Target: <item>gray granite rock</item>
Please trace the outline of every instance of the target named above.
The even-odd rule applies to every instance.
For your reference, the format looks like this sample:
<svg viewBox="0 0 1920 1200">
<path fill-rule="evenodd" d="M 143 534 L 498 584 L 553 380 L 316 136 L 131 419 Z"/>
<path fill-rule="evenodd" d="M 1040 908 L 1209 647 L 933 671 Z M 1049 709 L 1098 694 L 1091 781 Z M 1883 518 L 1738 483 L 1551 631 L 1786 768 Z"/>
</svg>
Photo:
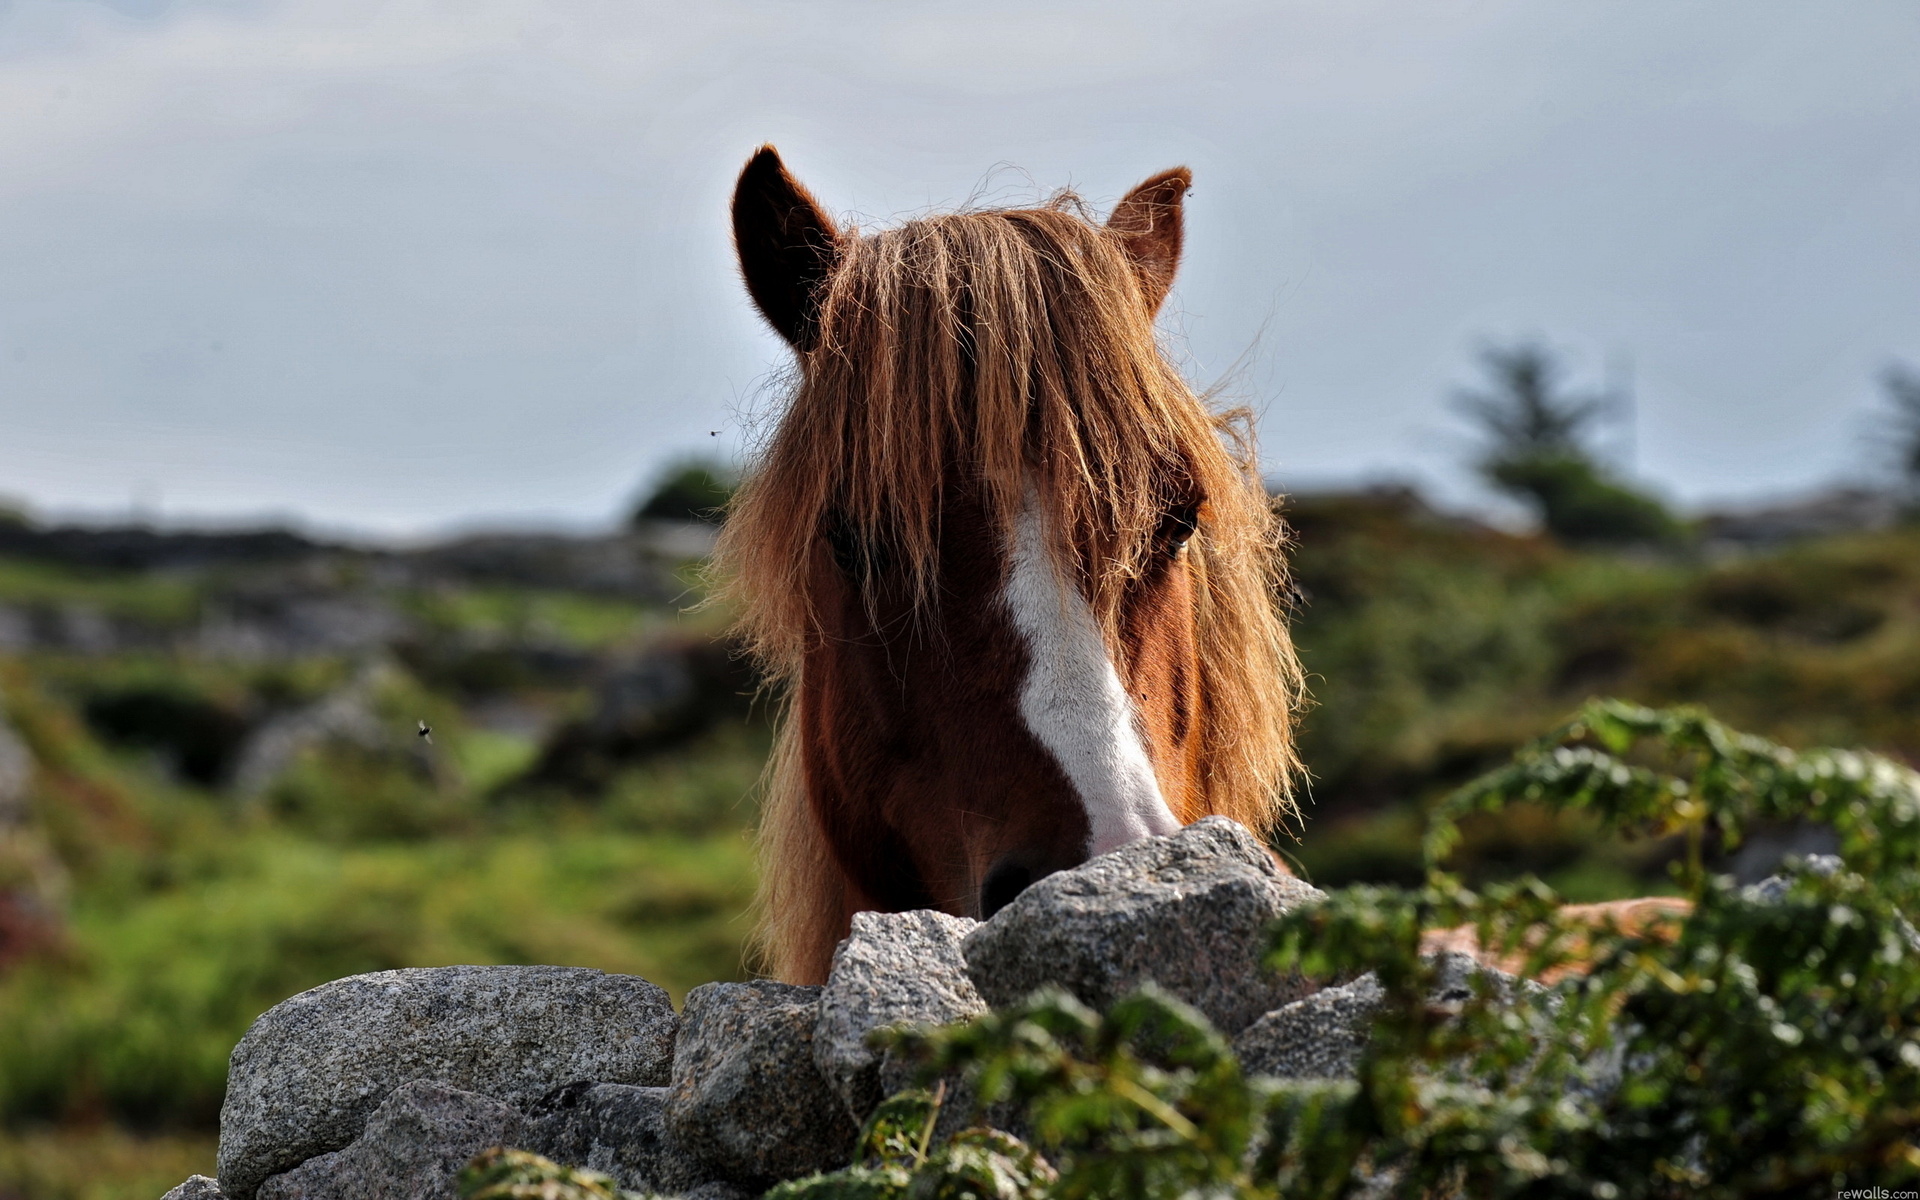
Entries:
<svg viewBox="0 0 1920 1200">
<path fill-rule="evenodd" d="M 1444 1010 L 1455 1010 L 1474 997 L 1476 987 L 1487 986 L 1496 1001 L 1509 1002 L 1519 988 L 1535 996 L 1548 991 L 1545 986 L 1533 980 L 1523 979 L 1499 969 L 1482 963 L 1466 953 L 1449 950 L 1425 958 L 1436 970 L 1434 985 L 1428 996 L 1428 1005 Z"/>
<path fill-rule="evenodd" d="M 1778 902 L 1789 890 L 1795 877 L 1802 874 L 1827 877 L 1837 874 L 1844 870 L 1844 861 L 1835 854 L 1810 854 L 1799 860 L 1785 873 L 1774 874 L 1741 889 L 1743 898 L 1754 903 Z"/>
<path fill-rule="evenodd" d="M 521 1147 L 567 1166 L 587 1169 L 613 1177 L 622 1189 L 644 1193 L 668 1193 L 701 1183 L 705 1176 L 678 1148 L 666 1131 L 667 1088 L 581 1082 L 557 1090 L 530 1109 Z"/>
<path fill-rule="evenodd" d="M 756 1188 L 814 1171 L 835 1169 L 848 1161 L 858 1131 L 845 1106 L 815 1066 L 813 1044 L 821 988 L 763 982 L 706 984 L 688 994 L 677 1043 L 667 1125 L 674 1139 L 713 1177 Z"/>
<path fill-rule="evenodd" d="M 494 1146 L 515 1144 L 522 1136 L 524 1121 L 519 1111 L 492 1098 L 419 1079 L 393 1090 L 368 1119 L 360 1136 L 345 1148 L 313 1157 L 287 1172 L 270 1176 L 258 1186 L 257 1200 L 457 1200 L 456 1176 L 475 1155 Z"/>
<path fill-rule="evenodd" d="M 164 1195 L 160 1200 L 227 1200 L 215 1179 L 202 1175 L 193 1175 Z"/>
<path fill-rule="evenodd" d="M 1324 989 L 1265 1014 L 1233 1039 L 1233 1047 L 1246 1074 L 1288 1078 L 1350 1078 L 1370 1037 L 1371 1023 L 1387 997 L 1371 972 L 1345 984 Z M 1481 964 L 1467 954 L 1447 950 L 1427 960 L 1437 971 L 1427 1004 L 1439 1014 L 1457 1014 L 1484 982 L 1497 1002 L 1510 1001 L 1519 988 L 1535 994 L 1546 991 L 1542 986 Z"/>
<path fill-rule="evenodd" d="M 1812 854 L 1799 858 L 1788 858 L 1784 873 L 1773 875 L 1741 889 L 1741 896 L 1750 903 L 1778 903 L 1788 894 L 1795 879 L 1803 876 L 1832 877 L 1846 871 L 1846 864 L 1840 856 L 1831 854 Z M 1896 916 L 1896 928 L 1910 950 L 1920 954 L 1920 930 L 1905 916 Z"/>
<path fill-rule="evenodd" d="M 370 1115 L 396 1086 L 418 1079 L 431 1079 L 524 1108 L 561 1082 L 577 1079 L 657 1086 L 669 1080 L 676 1023 L 666 992 L 643 979 L 584 969 L 553 967 L 451 967 L 380 972 L 338 980 L 293 997 L 259 1018 L 233 1052 L 221 1120 L 218 1180 L 232 1200 L 251 1200 L 261 1179 L 353 1142 Z"/>
<path fill-rule="evenodd" d="M 0 709 L 0 831 L 26 823 L 28 795 L 33 774 L 34 762 L 31 751 L 7 721 L 4 709 Z"/>
<path fill-rule="evenodd" d="M 1233 1047 L 1245 1074 L 1287 1078 L 1350 1077 L 1368 1041 L 1371 1021 L 1385 997 L 1382 989 L 1370 973 L 1347 984 L 1324 989 L 1264 1015 L 1234 1038 Z"/>
<path fill-rule="evenodd" d="M 1794 860 L 1832 858 L 1841 845 L 1838 833 L 1834 826 L 1806 819 L 1784 821 L 1756 821 L 1743 824 L 1740 843 L 1715 869 L 1731 875 L 1738 884 L 1751 885 L 1790 870 Z"/>
<path fill-rule="evenodd" d="M 1169 837 L 1143 839 L 1037 882 L 966 938 L 963 947 L 970 974 L 985 1000 L 998 1008 L 1016 1003 L 1044 984 L 1055 982 L 1102 1011 L 1149 979 L 1204 1013 L 1225 1035 L 1235 1035 L 1264 1013 L 1311 992 L 1315 986 L 1296 975 L 1281 976 L 1262 967 L 1267 925 L 1282 913 L 1322 898 L 1323 892 L 1279 872 L 1264 846 L 1247 829 L 1225 818 L 1208 817 Z"/>
<path fill-rule="evenodd" d="M 967 1020 L 988 1009 L 968 974 L 960 943 L 979 922 L 923 909 L 905 913 L 856 913 L 850 935 L 838 946 L 820 1003 L 813 1044 L 814 1063 L 857 1122 L 863 1122 L 884 1096 L 911 1084 L 908 1068 L 888 1062 L 865 1042 L 872 1031 L 902 1025 L 941 1025 Z"/>
</svg>

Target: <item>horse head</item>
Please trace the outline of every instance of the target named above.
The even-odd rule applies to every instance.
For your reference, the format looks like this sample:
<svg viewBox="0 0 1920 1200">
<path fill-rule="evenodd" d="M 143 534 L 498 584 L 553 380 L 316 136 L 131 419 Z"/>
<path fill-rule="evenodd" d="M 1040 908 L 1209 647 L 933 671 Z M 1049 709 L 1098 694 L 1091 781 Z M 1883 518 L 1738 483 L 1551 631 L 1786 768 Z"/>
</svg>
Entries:
<svg viewBox="0 0 1920 1200">
<path fill-rule="evenodd" d="M 791 398 L 730 511 L 716 558 L 744 640 L 786 692 L 788 707 L 762 805 L 762 935 L 773 972 L 801 982 L 821 979 L 854 911 L 931 908 L 984 919 L 1035 880 L 1123 844 L 1219 812 L 1266 831 L 1291 812 L 1292 724 L 1301 678 L 1279 607 L 1281 527 L 1256 473 L 1243 422 L 1211 411 L 1161 352 L 1153 326 L 1179 261 L 1188 173 L 1178 168 L 1147 179 L 1097 225 L 1070 194 L 1038 207 L 938 214 L 872 233 L 837 223 L 765 147 L 742 171 L 732 205 L 736 247 L 749 294 L 798 359 Z"/>
</svg>

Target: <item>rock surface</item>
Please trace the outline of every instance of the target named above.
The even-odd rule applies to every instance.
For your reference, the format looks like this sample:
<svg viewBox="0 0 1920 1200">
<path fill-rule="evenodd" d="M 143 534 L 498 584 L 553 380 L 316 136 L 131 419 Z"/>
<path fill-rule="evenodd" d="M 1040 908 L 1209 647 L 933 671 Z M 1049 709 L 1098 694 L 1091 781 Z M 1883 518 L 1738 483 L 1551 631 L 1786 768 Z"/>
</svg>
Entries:
<svg viewBox="0 0 1920 1200">
<path fill-rule="evenodd" d="M 1368 1041 L 1371 1021 L 1384 999 L 1384 991 L 1370 973 L 1347 984 L 1325 989 L 1265 1014 L 1233 1039 L 1233 1048 L 1247 1076 L 1261 1075 L 1286 1078 L 1351 1077 L 1357 1062 Z"/>
<path fill-rule="evenodd" d="M 379 972 L 335 981 L 287 1000 L 258 1019 L 233 1052 L 221 1120 L 218 1179 L 231 1200 L 251 1200 L 262 1179 L 354 1142 L 370 1116 L 396 1087 L 423 1078 L 524 1108 L 564 1081 L 579 1079 L 638 1085 L 662 1085 L 669 1079 L 676 1022 L 665 990 L 638 977 L 559 967 L 450 967 Z"/>
<path fill-rule="evenodd" d="M 227 1200 L 215 1179 L 202 1175 L 192 1175 L 184 1182 L 165 1193 L 161 1200 Z"/>
<path fill-rule="evenodd" d="M 1523 980 L 1502 970 L 1482 963 L 1470 955 L 1455 951 L 1446 951 L 1426 959 L 1436 968 L 1435 984 L 1429 995 L 1429 1003 L 1437 1008 L 1458 1010 L 1458 1006 L 1472 999 L 1476 988 L 1482 981 L 1490 988 L 1493 998 L 1502 1002 L 1511 1000 L 1517 987 L 1533 993 L 1546 991 L 1543 985 L 1531 980 Z"/>
<path fill-rule="evenodd" d="M 1246 1074 L 1288 1078 L 1350 1078 L 1370 1038 L 1371 1024 L 1387 996 L 1371 972 L 1345 984 L 1324 989 L 1266 1014 L 1233 1038 L 1233 1048 Z M 1458 1013 L 1482 980 L 1498 1002 L 1509 1002 L 1519 987 L 1542 992 L 1542 986 L 1484 965 L 1466 954 L 1448 951 L 1428 958 L 1437 973 L 1426 1002 L 1438 1013 Z"/>
<path fill-rule="evenodd" d="M 397 1087 L 373 1113 L 359 1137 L 345 1148 L 311 1158 L 292 1170 L 269 1177 L 258 1187 L 257 1200 L 457 1200 L 456 1175 L 473 1157 L 489 1147 L 515 1144 L 522 1135 L 524 1120 L 516 1109 L 488 1097 L 423 1080 Z"/>
<path fill-rule="evenodd" d="M 967 1020 L 988 1010 L 970 977 L 961 947 L 964 938 L 979 922 L 931 911 L 886 914 L 869 912 L 854 914 L 850 936 L 839 945 L 820 1002 L 813 1043 L 814 1063 L 857 1122 L 862 1122 L 885 1096 L 909 1085 L 908 1070 L 884 1062 L 882 1053 L 867 1046 L 866 1038 L 872 1031 L 902 1025 L 941 1025 Z"/>
<path fill-rule="evenodd" d="M 28 794 L 34 767 L 33 755 L 26 744 L 8 723 L 4 710 L 0 708 L 0 831 L 26 823 Z"/>
<path fill-rule="evenodd" d="M 815 1171 L 830 1170 L 847 1163 L 858 1130 L 841 1100 L 815 1066 L 813 1043 L 822 988 L 756 982 L 707 984 L 687 996 L 676 1047 L 667 1125 L 673 1137 L 708 1173 L 733 1183 L 755 1187 Z"/>
<path fill-rule="evenodd" d="M 1310 993 L 1315 987 L 1298 976 L 1282 976 L 1261 967 L 1267 924 L 1283 913 L 1324 895 L 1308 884 L 1279 873 L 1265 847 L 1247 829 L 1225 818 L 1209 817 L 1169 837 L 1144 839 L 1039 881 L 966 937 L 963 948 L 970 974 L 985 1001 L 997 1007 L 1016 1003 L 1044 984 L 1057 983 L 1101 1011 L 1149 979 L 1204 1013 L 1222 1032 L 1232 1037 L 1266 1012 Z"/>
<path fill-rule="evenodd" d="M 1826 877 L 1842 872 L 1845 868 L 1843 860 L 1835 854 L 1811 854 L 1803 857 L 1790 871 L 1770 875 L 1742 889 L 1743 898 L 1756 903 L 1777 902 L 1789 892 L 1796 876 L 1803 874 Z"/>
<path fill-rule="evenodd" d="M 530 1110 L 521 1146 L 559 1163 L 612 1176 L 622 1189 L 644 1193 L 673 1193 L 701 1183 L 706 1177 L 677 1149 L 666 1129 L 667 1088 L 581 1082 L 556 1090 Z"/>
</svg>

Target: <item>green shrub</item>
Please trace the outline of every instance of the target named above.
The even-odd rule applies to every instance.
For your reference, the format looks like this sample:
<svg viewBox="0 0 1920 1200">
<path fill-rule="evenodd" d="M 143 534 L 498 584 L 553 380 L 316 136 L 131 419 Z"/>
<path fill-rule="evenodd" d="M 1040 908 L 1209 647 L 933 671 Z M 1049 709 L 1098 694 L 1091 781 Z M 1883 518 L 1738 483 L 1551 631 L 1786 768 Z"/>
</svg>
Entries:
<svg viewBox="0 0 1920 1200">
<path fill-rule="evenodd" d="M 1585 455 L 1574 453 L 1542 453 L 1507 457 L 1489 462 L 1484 469 L 1488 478 L 1504 490 L 1527 500 L 1536 510 L 1546 531 L 1572 544 L 1673 542 L 1684 528 L 1658 500 L 1611 477 Z"/>
<path fill-rule="evenodd" d="M 1041 1200 L 1058 1177 L 1046 1160 L 1016 1138 L 1001 1131 L 977 1127 L 964 1130 L 936 1144 L 933 1138 L 945 1097 L 944 1084 L 932 1092 L 909 1090 L 886 1100 L 866 1123 L 855 1150 L 856 1164 L 842 1171 L 784 1183 L 766 1193 L 766 1200 L 881 1200 L 896 1196 L 923 1196 L 949 1200 Z"/>
<path fill-rule="evenodd" d="M 1491 484 L 1530 505 L 1549 534 L 1571 544 L 1655 543 L 1675 540 L 1683 528 L 1655 498 L 1625 482 L 1603 464 L 1594 447 L 1592 433 L 1606 418 L 1617 414 L 1624 397 L 1611 389 L 1597 393 L 1574 392 L 1564 385 L 1565 367 L 1559 355 L 1543 342 L 1523 341 L 1507 346 L 1487 346 L 1480 356 L 1488 387 L 1455 395 L 1454 406 L 1478 426 L 1487 443 L 1476 465 Z"/>
<path fill-rule="evenodd" d="M 611 1178 L 597 1173 L 563 1166 L 529 1152 L 495 1147 L 484 1152 L 463 1168 L 456 1180 L 459 1195 L 465 1200 L 623 1200 L 633 1194 L 621 1191 Z"/>
<path fill-rule="evenodd" d="M 723 464 L 702 458 L 691 458 L 668 468 L 646 498 L 635 508 L 635 519 L 658 519 L 720 523 L 736 486 L 736 473 Z"/>
</svg>

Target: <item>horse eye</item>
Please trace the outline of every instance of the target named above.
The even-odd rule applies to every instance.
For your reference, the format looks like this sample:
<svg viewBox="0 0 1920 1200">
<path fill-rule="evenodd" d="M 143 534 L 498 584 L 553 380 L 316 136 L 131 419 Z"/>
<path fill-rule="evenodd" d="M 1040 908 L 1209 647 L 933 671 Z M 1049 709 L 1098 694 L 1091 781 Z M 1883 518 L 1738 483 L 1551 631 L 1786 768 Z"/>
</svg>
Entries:
<svg viewBox="0 0 1920 1200">
<path fill-rule="evenodd" d="M 837 513 L 827 517 L 822 532 L 836 565 L 848 577 L 854 579 L 868 579 L 884 574 L 892 563 L 886 545 L 863 534 L 852 521 Z"/>
<path fill-rule="evenodd" d="M 836 565 L 848 576 L 857 576 L 863 573 L 866 556 L 857 533 L 844 518 L 835 516 L 826 523 L 824 534 Z"/>
<path fill-rule="evenodd" d="M 1198 528 L 1199 502 L 1187 502 L 1169 509 L 1162 517 L 1156 537 L 1169 555 L 1177 555 L 1187 544 Z"/>
</svg>

